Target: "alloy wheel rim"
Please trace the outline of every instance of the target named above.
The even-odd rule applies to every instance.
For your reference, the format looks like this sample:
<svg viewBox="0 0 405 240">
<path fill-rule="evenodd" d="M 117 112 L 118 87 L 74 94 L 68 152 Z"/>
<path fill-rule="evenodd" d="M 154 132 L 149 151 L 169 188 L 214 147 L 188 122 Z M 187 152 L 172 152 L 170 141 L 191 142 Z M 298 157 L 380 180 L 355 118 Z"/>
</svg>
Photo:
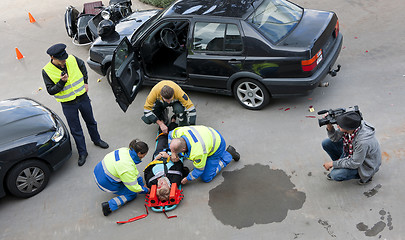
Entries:
<svg viewBox="0 0 405 240">
<path fill-rule="evenodd" d="M 43 170 L 37 167 L 29 167 L 20 172 L 16 180 L 16 185 L 19 191 L 25 193 L 31 193 L 39 189 L 42 185 L 45 179 L 45 174 Z"/>
<path fill-rule="evenodd" d="M 259 86 L 252 82 L 243 82 L 238 86 L 237 91 L 238 99 L 245 105 L 251 107 L 257 107 L 264 103 L 264 94 L 262 90 Z"/>
</svg>

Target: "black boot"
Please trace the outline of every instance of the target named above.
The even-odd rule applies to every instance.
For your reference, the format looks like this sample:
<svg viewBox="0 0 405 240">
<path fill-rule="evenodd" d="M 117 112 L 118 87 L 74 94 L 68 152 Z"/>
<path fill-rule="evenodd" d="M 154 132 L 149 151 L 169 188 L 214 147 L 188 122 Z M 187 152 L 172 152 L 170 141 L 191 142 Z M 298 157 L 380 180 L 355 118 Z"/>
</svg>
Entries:
<svg viewBox="0 0 405 240">
<path fill-rule="evenodd" d="M 100 141 L 98 142 L 94 142 L 95 145 L 101 148 L 106 149 L 110 146 L 104 141 L 100 139 Z"/>
<path fill-rule="evenodd" d="M 240 157 L 240 155 L 233 146 L 229 145 L 226 150 L 228 152 L 231 154 L 234 161 L 239 161 Z"/>
<path fill-rule="evenodd" d="M 108 202 L 104 202 L 100 205 L 102 205 L 102 211 L 105 217 L 106 216 L 107 216 L 112 212 L 109 206 Z"/>
<path fill-rule="evenodd" d="M 80 166 L 84 165 L 84 164 L 86 161 L 86 159 L 88 155 L 87 151 L 85 154 L 79 155 L 78 164 Z"/>
</svg>

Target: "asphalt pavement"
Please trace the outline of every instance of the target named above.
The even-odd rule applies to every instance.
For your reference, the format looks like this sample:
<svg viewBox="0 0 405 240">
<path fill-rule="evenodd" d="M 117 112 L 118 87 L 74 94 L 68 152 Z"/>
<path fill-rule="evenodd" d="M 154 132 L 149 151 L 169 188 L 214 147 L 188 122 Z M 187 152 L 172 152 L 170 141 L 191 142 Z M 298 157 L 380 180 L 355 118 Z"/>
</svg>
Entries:
<svg viewBox="0 0 405 240">
<path fill-rule="evenodd" d="M 405 234 L 404 184 L 401 175 L 404 171 L 405 149 L 405 94 L 405 32 L 403 27 L 405 6 L 402 0 L 357 0 L 325 1 L 295 0 L 297 4 L 307 8 L 335 11 L 339 17 L 340 29 L 344 37 L 343 47 L 337 62 L 343 67 L 335 78 L 327 76 L 329 87 L 318 88 L 308 96 L 274 100 L 262 111 L 250 111 L 243 108 L 231 97 L 195 92 L 187 92 L 197 108 L 197 123 L 215 128 L 240 152 L 241 161 L 232 163 L 210 183 L 195 181 L 183 187 L 185 197 L 176 209 L 167 214 L 178 216 L 169 220 L 162 214 L 149 211 L 148 218 L 122 225 L 116 223 L 145 213 L 143 195 L 107 217 L 102 216 L 101 203 L 108 200 L 113 196 L 99 190 L 93 179 L 92 172 L 95 165 L 108 153 L 119 147 L 127 146 L 132 139 L 137 138 L 147 142 L 153 148 L 157 125 L 147 126 L 139 119 L 143 113 L 143 105 L 150 88 L 144 87 L 126 113 L 121 112 L 106 80 L 89 69 L 89 93 L 101 136 L 111 147 L 105 150 L 94 146 L 85 130 L 89 154 L 86 164 L 79 168 L 77 164 L 78 155 L 74 144 L 72 158 L 59 170 L 52 175 L 49 184 L 43 192 L 29 199 L 20 199 L 10 196 L 0 199 L 0 240 L 36 239 L 223 239 L 403 239 Z M 40 71 L 49 60 L 46 49 L 56 43 L 65 43 L 69 52 L 86 61 L 89 47 L 76 47 L 67 35 L 64 25 L 64 13 L 67 6 L 72 5 L 80 9 L 85 1 L 73 0 L 50 1 L 2 0 L 0 4 L 0 98 L 30 97 L 46 105 L 63 117 L 61 106 L 46 91 Z M 333 182 L 326 179 L 322 165 L 329 158 L 319 145 L 326 136 L 326 130 L 318 126 L 316 111 L 326 109 L 358 105 L 365 120 L 376 126 L 376 134 L 382 148 L 383 158 L 382 166 L 369 185 L 361 186 L 354 181 Z M 133 1 L 133 9 L 148 9 L 153 7 Z M 143 169 L 152 156 L 151 150 L 138 168 Z M 16 47 L 24 55 L 24 59 L 16 60 Z M 30 23 L 28 12 L 34 17 L 36 23 Z M 308 111 L 312 105 L 316 112 Z"/>
</svg>

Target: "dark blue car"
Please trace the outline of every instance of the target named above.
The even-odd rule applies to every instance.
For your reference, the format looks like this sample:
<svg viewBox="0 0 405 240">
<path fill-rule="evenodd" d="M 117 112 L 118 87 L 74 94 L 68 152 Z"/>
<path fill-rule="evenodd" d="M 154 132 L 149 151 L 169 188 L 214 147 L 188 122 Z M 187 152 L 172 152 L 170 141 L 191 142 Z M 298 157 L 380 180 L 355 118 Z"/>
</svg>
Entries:
<svg viewBox="0 0 405 240">
<path fill-rule="evenodd" d="M 63 121 L 52 111 L 41 104 L 31 99 L 25 98 L 17 98 L 0 101 L 0 197 L 6 196 L 6 191 L 18 197 L 27 198 L 36 195 L 44 189 L 48 182 L 50 177 L 51 171 L 58 169 L 71 157 L 72 151 L 69 133 Z"/>
</svg>

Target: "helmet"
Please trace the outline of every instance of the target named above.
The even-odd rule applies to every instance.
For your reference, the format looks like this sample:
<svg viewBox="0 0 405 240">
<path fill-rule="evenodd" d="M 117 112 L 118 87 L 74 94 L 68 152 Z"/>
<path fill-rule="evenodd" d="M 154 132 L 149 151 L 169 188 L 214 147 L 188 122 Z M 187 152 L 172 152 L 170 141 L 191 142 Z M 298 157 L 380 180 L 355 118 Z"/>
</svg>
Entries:
<svg viewBox="0 0 405 240">
<path fill-rule="evenodd" d="M 101 37 L 105 37 L 115 32 L 115 25 L 111 20 L 107 20 L 105 19 L 101 21 L 100 22 L 97 28 L 98 30 L 98 35 Z"/>
</svg>

